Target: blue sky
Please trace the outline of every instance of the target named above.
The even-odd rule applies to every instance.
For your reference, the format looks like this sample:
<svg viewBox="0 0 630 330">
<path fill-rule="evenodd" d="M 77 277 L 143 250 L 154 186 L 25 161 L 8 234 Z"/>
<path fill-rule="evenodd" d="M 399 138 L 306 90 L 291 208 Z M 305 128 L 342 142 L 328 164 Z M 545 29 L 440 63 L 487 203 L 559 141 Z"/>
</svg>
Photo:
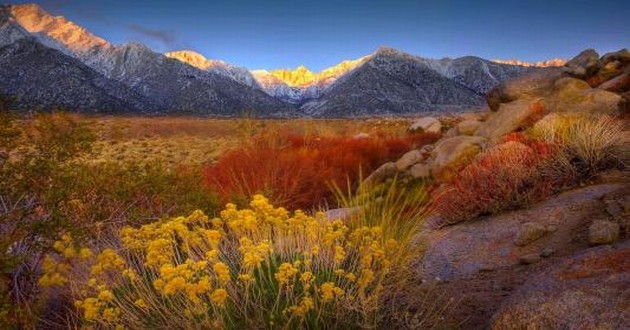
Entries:
<svg viewBox="0 0 630 330">
<path fill-rule="evenodd" d="M 586 48 L 594 48 L 602 53 L 630 46 L 630 0 L 571 1 L 457 1 L 453 0 L 417 1 L 331 1 L 327 0 L 311 1 L 294 0 L 290 1 L 239 0 L 225 1 L 123 1 L 119 0 L 89 1 L 53 0 L 36 2 L 53 14 L 62 15 L 115 44 L 133 41 L 143 42 L 159 52 L 183 49 L 196 50 L 209 58 L 220 59 L 252 69 L 293 68 L 302 64 L 313 70 L 319 70 L 335 64 L 344 59 L 354 59 L 371 53 L 379 46 L 388 46 L 416 55 L 435 58 L 474 55 L 486 58 L 513 59 L 534 61 L 558 57 L 567 58 Z"/>
</svg>

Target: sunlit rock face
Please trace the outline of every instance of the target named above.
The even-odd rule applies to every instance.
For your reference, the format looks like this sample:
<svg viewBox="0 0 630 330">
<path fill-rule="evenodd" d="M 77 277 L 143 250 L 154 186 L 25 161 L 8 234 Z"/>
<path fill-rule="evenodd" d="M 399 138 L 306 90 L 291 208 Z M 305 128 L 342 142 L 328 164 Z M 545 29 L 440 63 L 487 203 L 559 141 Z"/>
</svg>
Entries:
<svg viewBox="0 0 630 330">
<path fill-rule="evenodd" d="M 20 26 L 33 35 L 42 43 L 49 47 L 58 49 L 64 52 L 83 57 L 87 57 L 89 53 L 98 50 L 114 47 L 105 40 L 92 34 L 84 28 L 72 22 L 61 16 L 51 16 L 39 6 L 35 4 L 25 4 L 23 5 L 15 5 L 9 6 L 9 12 L 12 17 Z"/>
<path fill-rule="evenodd" d="M 315 73 L 304 66 L 300 66 L 293 70 L 288 69 L 270 70 L 254 70 L 252 73 L 264 91 L 268 94 L 294 104 L 300 104 L 320 97 L 330 85 L 357 67 L 369 60 L 370 56 L 366 56 L 355 60 L 349 60 L 343 61 L 336 65 Z"/>
<path fill-rule="evenodd" d="M 514 59 L 507 60 L 495 59 L 491 61 L 500 64 L 515 65 L 527 67 L 557 67 L 565 65 L 568 60 L 557 58 L 554 59 L 546 60 L 545 61 L 531 62 L 522 61 Z"/>
<path fill-rule="evenodd" d="M 175 59 L 202 70 L 216 73 L 233 79 L 238 82 L 251 87 L 261 88 L 259 83 L 251 72 L 245 68 L 236 66 L 226 62 L 219 60 L 208 59 L 201 54 L 197 52 L 189 50 L 183 50 L 179 51 L 168 52 L 163 55 Z"/>
</svg>

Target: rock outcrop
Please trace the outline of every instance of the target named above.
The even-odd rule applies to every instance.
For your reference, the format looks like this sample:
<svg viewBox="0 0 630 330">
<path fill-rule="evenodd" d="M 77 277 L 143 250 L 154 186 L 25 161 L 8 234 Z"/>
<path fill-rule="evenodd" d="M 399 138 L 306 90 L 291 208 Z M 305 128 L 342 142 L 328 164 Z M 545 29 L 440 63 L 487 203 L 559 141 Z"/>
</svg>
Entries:
<svg viewBox="0 0 630 330">
<path fill-rule="evenodd" d="M 424 117 L 417 120 L 409 127 L 409 131 L 414 132 L 424 132 L 439 133 L 442 127 L 441 123 L 436 118 L 432 117 Z"/>
<path fill-rule="evenodd" d="M 630 73 L 630 52 L 625 49 L 600 57 L 592 50 L 584 51 L 567 63 L 565 67 L 554 67 L 528 72 L 515 79 L 507 80 L 491 90 L 486 98 L 492 112 L 485 114 L 475 113 L 466 117 L 462 116 L 453 124 L 442 118 L 430 117 L 418 118 L 409 130 L 438 131 L 445 131 L 442 139 L 430 147 L 433 151 L 427 154 L 414 149 L 397 161 L 397 171 L 390 171 L 390 175 L 407 175 L 419 179 L 435 178 L 444 182 L 469 163 L 486 147 L 494 144 L 507 134 L 527 129 L 538 124 L 558 119 L 557 114 L 576 115 L 582 114 L 593 115 L 615 115 L 630 109 L 630 90 L 628 74 Z M 593 87 L 593 78 L 597 81 L 597 86 Z M 609 80 L 601 81 L 604 77 Z"/>
<path fill-rule="evenodd" d="M 437 291 L 461 303 L 454 311 L 446 311 L 444 317 L 467 328 L 522 329 L 575 329 L 586 328 L 609 329 L 626 328 L 630 321 L 628 301 L 630 297 L 630 197 L 626 166 L 621 164 L 621 177 L 612 176 L 610 181 L 571 190 L 534 205 L 518 205 L 522 208 L 492 215 L 483 212 L 497 212 L 509 206 L 490 207 L 472 211 L 467 221 L 447 221 L 438 208 L 425 220 L 426 228 L 415 238 L 425 251 L 416 265 L 421 287 L 437 286 Z M 601 116 L 627 118 L 628 98 L 627 74 L 630 69 L 630 52 L 623 50 L 601 56 L 589 49 L 567 63 L 565 67 L 534 71 L 499 85 L 489 93 L 487 99 L 492 112 L 452 117 L 436 117 L 445 132 L 435 144 L 411 151 L 390 166 L 390 175 L 403 175 L 436 185 L 435 194 L 451 190 L 456 191 L 464 183 L 478 184 L 474 189 L 486 189 L 480 198 L 493 199 L 492 185 L 484 185 L 485 181 L 451 181 L 459 175 L 475 174 L 464 169 L 474 161 L 477 168 L 494 169 L 483 162 L 501 159 L 515 168 L 518 161 L 537 150 L 544 156 L 547 145 L 537 145 L 530 135 L 512 133 L 530 130 L 544 132 L 543 126 L 563 123 L 572 118 L 591 118 Z M 533 172 L 519 172 L 521 176 L 534 177 L 542 169 L 530 167 Z M 507 168 L 497 182 L 512 176 L 511 168 Z M 528 189 L 529 181 L 513 189 Z M 493 174 L 488 172 L 479 177 L 484 180 Z M 423 118 L 420 122 L 429 122 L 433 119 Z M 475 202 L 472 194 L 466 201 Z"/>
<path fill-rule="evenodd" d="M 475 135 L 481 136 L 491 139 L 496 139 L 506 134 L 520 129 L 524 127 L 530 126 L 538 120 L 542 118 L 543 112 L 543 107 L 540 99 L 531 100 L 526 98 L 517 100 L 507 103 L 500 104 L 498 111 L 490 116 L 488 120 L 481 124 L 479 128 L 475 131 Z"/>
</svg>

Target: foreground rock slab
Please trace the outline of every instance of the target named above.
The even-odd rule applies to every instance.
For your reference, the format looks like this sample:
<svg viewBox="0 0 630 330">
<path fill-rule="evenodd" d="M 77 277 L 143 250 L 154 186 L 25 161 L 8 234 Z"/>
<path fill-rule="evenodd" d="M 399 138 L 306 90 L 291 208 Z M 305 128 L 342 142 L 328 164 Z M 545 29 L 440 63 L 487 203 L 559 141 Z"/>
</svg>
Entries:
<svg viewBox="0 0 630 330">
<path fill-rule="evenodd" d="M 556 265 L 531 277 L 528 281 L 509 297 L 493 318 L 492 329 L 627 329 L 630 324 L 630 239 L 617 246 L 607 246 L 589 249 L 567 258 Z"/>
<path fill-rule="evenodd" d="M 622 188 L 623 184 L 603 184 L 570 191 L 527 209 L 499 214 L 424 233 L 420 240 L 426 243 L 426 251 L 419 267 L 419 273 L 426 279 L 438 278 L 447 280 L 475 274 L 481 272 L 519 265 L 521 257 L 533 254 L 540 254 L 546 249 L 554 249 L 556 255 L 565 255 L 589 246 L 587 229 L 593 219 L 602 217 L 603 203 L 599 200 L 602 196 Z M 524 235 L 525 232 L 535 232 L 535 235 Z M 540 230 L 532 230 L 533 226 Z"/>
</svg>

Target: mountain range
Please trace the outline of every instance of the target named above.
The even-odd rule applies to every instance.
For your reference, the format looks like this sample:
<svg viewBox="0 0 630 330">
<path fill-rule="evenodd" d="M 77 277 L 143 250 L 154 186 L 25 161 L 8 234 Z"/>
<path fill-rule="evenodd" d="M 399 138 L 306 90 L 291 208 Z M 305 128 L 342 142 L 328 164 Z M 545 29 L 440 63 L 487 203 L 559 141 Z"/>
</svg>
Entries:
<svg viewBox="0 0 630 330">
<path fill-rule="evenodd" d="M 429 59 L 415 56 L 384 46 L 371 54 L 355 60 L 344 61 L 335 66 L 315 73 L 302 66 L 294 70 L 250 70 L 219 60 L 208 59 L 194 51 L 184 50 L 160 54 L 139 43 L 114 45 L 61 16 L 52 16 L 35 4 L 0 6 L 0 92 L 15 99 L 14 106 L 19 109 L 42 110 L 61 108 L 83 112 L 100 113 L 179 114 L 220 116 L 291 117 L 307 116 L 318 117 L 340 117 L 406 114 L 427 111 L 452 111 L 482 106 L 485 93 L 500 82 L 541 66 L 562 64 L 556 61 L 538 64 L 492 61 L 470 56 L 453 59 Z"/>
</svg>

